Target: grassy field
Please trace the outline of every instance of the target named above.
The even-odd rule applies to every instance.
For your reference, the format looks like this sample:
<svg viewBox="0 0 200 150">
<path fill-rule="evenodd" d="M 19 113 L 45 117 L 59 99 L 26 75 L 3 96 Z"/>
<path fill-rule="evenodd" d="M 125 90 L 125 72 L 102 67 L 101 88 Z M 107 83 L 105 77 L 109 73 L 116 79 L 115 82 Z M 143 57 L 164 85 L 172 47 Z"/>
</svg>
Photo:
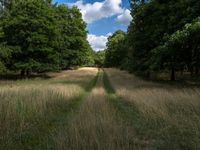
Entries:
<svg viewBox="0 0 200 150">
<path fill-rule="evenodd" d="M 196 149 L 200 149 L 200 88 L 196 87 L 189 86 L 185 86 L 182 84 L 163 84 L 144 81 L 125 72 L 114 69 L 105 69 L 106 75 L 107 85 L 111 91 L 119 97 L 113 99 L 113 103 L 118 109 L 125 120 L 134 126 L 136 131 L 136 136 L 141 140 L 146 140 L 148 144 L 149 149 L 162 149 L 170 150 L 172 149 L 176 150 L 178 149 L 183 150 Z M 108 78 L 110 81 L 110 85 L 109 87 Z"/>
<path fill-rule="evenodd" d="M 70 114 L 76 110 L 80 104 L 81 100 L 85 97 L 92 88 L 96 81 L 95 77 L 99 69 L 93 68 L 83 68 L 76 71 L 66 71 L 59 73 L 49 73 L 50 78 L 46 80 L 38 78 L 38 79 L 25 80 L 13 81 L 3 81 L 0 85 L 0 149 L 4 150 L 7 149 L 53 149 L 53 138 L 55 133 L 59 132 L 60 128 L 66 124 L 70 118 Z"/>
<path fill-rule="evenodd" d="M 83 68 L 73 71 L 65 71 L 58 73 L 49 73 L 46 79 L 40 78 L 36 78 L 20 80 L 4 80 L 0 81 L 0 149 L 5 150 L 43 150 L 47 149 L 70 150 L 130 150 L 134 149 L 183 150 L 193 150 L 200 149 L 200 88 L 181 84 L 164 84 L 145 81 L 125 72 L 114 69 Z"/>
</svg>

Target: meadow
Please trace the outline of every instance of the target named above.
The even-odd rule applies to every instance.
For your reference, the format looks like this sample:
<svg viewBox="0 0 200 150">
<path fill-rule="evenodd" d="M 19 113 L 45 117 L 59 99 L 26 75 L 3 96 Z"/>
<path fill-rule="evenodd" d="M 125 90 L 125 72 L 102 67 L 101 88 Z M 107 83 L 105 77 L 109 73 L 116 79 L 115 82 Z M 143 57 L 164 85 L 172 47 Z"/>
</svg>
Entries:
<svg viewBox="0 0 200 150">
<path fill-rule="evenodd" d="M 179 83 L 175 83 L 171 84 L 169 82 L 165 84 L 157 82 L 157 83 L 150 81 L 145 81 L 128 73 L 124 71 L 120 71 L 116 69 L 104 69 L 107 74 L 107 81 L 110 80 L 110 86 L 108 85 L 109 89 L 115 94 L 117 94 L 118 98 L 113 98 L 113 103 L 118 109 L 123 118 L 131 124 L 136 129 L 137 133 L 136 135 L 139 139 L 147 141 L 149 149 L 164 149 L 169 150 L 173 149 L 175 150 L 179 149 L 181 150 L 200 149 L 200 88 L 197 86 L 191 86 Z"/>
<path fill-rule="evenodd" d="M 78 70 L 64 71 L 57 73 L 48 73 L 48 79 L 38 78 L 14 80 L 0 80 L 0 149 L 5 150 L 31 150 L 35 149 L 40 150 L 48 149 L 69 150 L 130 150 L 134 149 L 183 150 L 193 150 L 200 149 L 200 88 L 197 86 L 190 86 L 178 83 L 170 84 L 166 84 L 150 81 L 146 81 L 126 72 L 115 69 L 80 68 Z"/>
<path fill-rule="evenodd" d="M 83 98 L 85 97 L 92 87 L 95 81 L 95 77 L 98 70 L 95 68 L 83 68 L 76 71 L 66 71 L 59 73 L 49 73 L 49 79 L 28 79 L 13 81 L 3 81 L 0 85 L 0 149 L 52 149 L 52 137 L 54 133 L 58 132 L 57 130 L 66 123 L 70 116 L 70 115 L 75 109 Z"/>
</svg>

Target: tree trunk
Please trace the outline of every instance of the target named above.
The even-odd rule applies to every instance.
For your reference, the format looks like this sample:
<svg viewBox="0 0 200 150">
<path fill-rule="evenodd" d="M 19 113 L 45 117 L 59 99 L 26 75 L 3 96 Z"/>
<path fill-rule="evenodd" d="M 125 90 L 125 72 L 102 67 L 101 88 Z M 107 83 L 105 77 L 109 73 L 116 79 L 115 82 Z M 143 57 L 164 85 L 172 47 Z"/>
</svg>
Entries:
<svg viewBox="0 0 200 150">
<path fill-rule="evenodd" d="M 176 77 L 175 76 L 175 69 L 176 68 L 172 67 L 171 72 L 171 76 L 170 80 L 173 81 L 175 81 Z"/>
<path fill-rule="evenodd" d="M 26 75 L 29 76 L 31 75 L 31 70 L 29 69 L 26 70 Z"/>
<path fill-rule="evenodd" d="M 192 66 L 190 69 L 191 77 L 193 77 L 194 73 L 194 68 Z"/>
<path fill-rule="evenodd" d="M 23 68 L 21 71 L 21 76 L 24 76 L 25 74 L 25 70 Z"/>
<path fill-rule="evenodd" d="M 146 73 L 146 77 L 147 79 L 151 79 L 151 72 L 148 70 Z"/>
<path fill-rule="evenodd" d="M 195 75 L 198 75 L 199 73 L 199 68 L 197 66 L 195 69 Z"/>
<path fill-rule="evenodd" d="M 184 69 L 181 69 L 181 76 L 185 75 L 184 74 Z"/>
</svg>

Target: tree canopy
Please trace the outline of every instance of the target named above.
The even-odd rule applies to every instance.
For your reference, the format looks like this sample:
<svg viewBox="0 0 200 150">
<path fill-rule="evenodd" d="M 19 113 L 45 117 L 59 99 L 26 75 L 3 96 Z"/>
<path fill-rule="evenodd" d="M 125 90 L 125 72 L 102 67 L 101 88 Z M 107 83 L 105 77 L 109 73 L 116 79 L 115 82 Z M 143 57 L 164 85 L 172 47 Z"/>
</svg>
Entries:
<svg viewBox="0 0 200 150">
<path fill-rule="evenodd" d="M 127 34 L 126 34 L 124 39 L 117 44 L 113 44 L 117 47 L 111 49 L 118 49 L 118 51 L 124 52 L 117 55 L 106 53 L 106 60 L 116 60 L 115 67 L 119 67 L 123 68 L 140 75 L 150 76 L 151 72 L 170 71 L 171 80 L 175 80 L 175 71 L 187 72 L 191 72 L 191 74 L 198 74 L 200 66 L 199 64 L 200 46 L 199 38 L 200 33 L 199 28 L 200 0 L 170 0 L 166 1 L 160 0 L 150 0 L 146 1 L 142 0 L 130 0 L 131 6 L 131 14 L 133 19 L 128 28 Z M 110 47 L 112 42 L 109 40 L 108 48 L 107 52 L 111 52 Z"/>
<path fill-rule="evenodd" d="M 94 62 L 92 61 L 92 50 L 87 40 L 87 36 L 86 25 L 78 8 L 74 7 L 70 8 L 65 5 L 56 5 L 52 4 L 51 0 L 1 0 L 0 2 L 2 7 L 0 14 L 1 19 L 0 28 L 0 38 L 1 50 L 0 54 L 7 52 L 9 53 L 6 55 L 7 59 L 9 54 L 9 60 L 5 60 L 2 55 L 0 58 L 1 64 L 4 64 L 5 68 L 16 71 L 21 70 L 22 74 L 25 72 L 40 72 L 47 71 L 64 69 L 69 68 L 75 66 L 79 66 Z"/>
<path fill-rule="evenodd" d="M 105 63 L 105 51 L 97 51 L 99 52 L 94 52 L 94 64 L 99 67 L 103 67 Z"/>
<path fill-rule="evenodd" d="M 119 66 L 121 62 L 124 55 L 123 48 L 122 49 L 123 45 L 123 41 L 124 43 L 126 33 L 120 30 L 117 31 L 112 35 L 108 37 L 107 48 L 105 51 L 105 66 L 110 67 L 115 67 Z"/>
</svg>

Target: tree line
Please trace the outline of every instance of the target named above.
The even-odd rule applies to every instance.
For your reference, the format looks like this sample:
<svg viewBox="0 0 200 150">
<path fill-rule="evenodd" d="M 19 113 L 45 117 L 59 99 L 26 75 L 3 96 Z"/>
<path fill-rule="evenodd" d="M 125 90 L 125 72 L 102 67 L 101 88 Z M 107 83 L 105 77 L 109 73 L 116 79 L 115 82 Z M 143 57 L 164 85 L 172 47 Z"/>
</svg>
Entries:
<svg viewBox="0 0 200 150">
<path fill-rule="evenodd" d="M 93 64 L 93 52 L 87 40 L 86 23 L 83 21 L 81 13 L 77 7 L 68 7 L 65 5 L 61 5 L 53 4 L 51 0 L 0 0 L 0 72 L 13 71 L 17 72 L 21 72 L 22 75 L 26 74 L 28 75 L 32 72 L 36 72 L 55 71 L 72 67 L 77 66 L 88 65 Z"/>
<path fill-rule="evenodd" d="M 133 19 L 128 28 L 128 32 L 118 31 L 108 38 L 107 48 L 105 51 L 105 66 L 110 67 L 117 67 L 128 70 L 141 76 L 150 77 L 154 73 L 169 72 L 171 81 L 176 79 L 176 72 L 184 73 L 189 72 L 193 75 L 198 75 L 200 71 L 200 0 L 147 0 L 149 1 L 141 0 L 130 0 L 131 6 L 131 14 Z"/>
</svg>

